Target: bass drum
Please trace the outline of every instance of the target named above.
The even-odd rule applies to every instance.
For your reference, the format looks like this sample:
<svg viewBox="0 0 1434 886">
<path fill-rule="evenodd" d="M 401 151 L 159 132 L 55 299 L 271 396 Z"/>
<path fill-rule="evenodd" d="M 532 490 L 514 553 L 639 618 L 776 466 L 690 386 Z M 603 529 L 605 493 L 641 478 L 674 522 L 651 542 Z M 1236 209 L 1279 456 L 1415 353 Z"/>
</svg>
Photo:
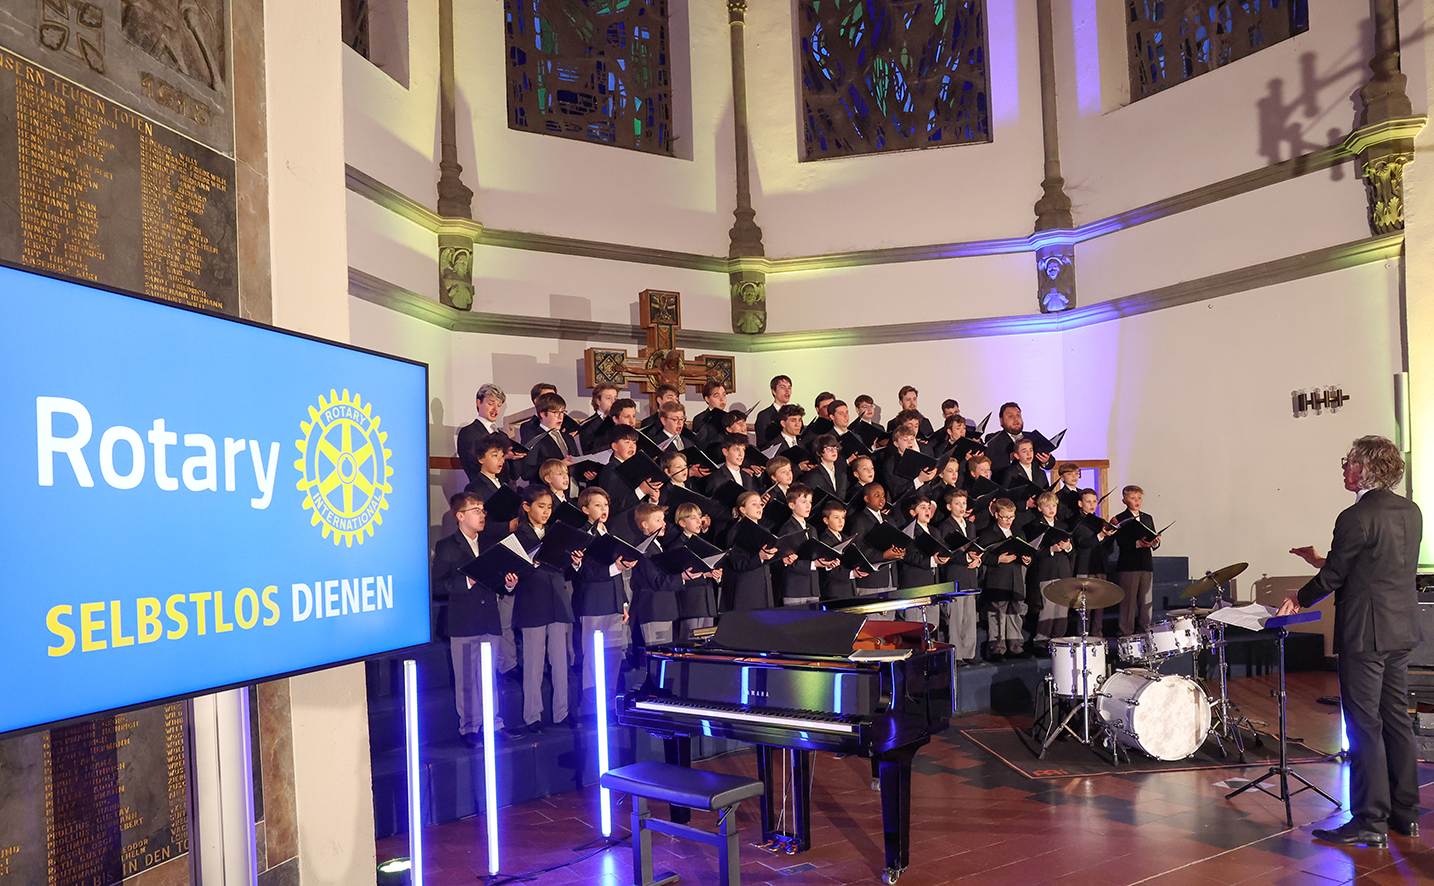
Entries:
<svg viewBox="0 0 1434 886">
<path fill-rule="evenodd" d="M 1117 671 L 1104 681 L 1097 699 L 1097 715 L 1122 746 L 1139 750 L 1157 760 L 1178 761 L 1192 756 L 1204 742 L 1211 728 L 1210 703 L 1202 688 L 1191 679 L 1177 675 L 1162 675 L 1146 669 L 1125 669 Z"/>
</svg>

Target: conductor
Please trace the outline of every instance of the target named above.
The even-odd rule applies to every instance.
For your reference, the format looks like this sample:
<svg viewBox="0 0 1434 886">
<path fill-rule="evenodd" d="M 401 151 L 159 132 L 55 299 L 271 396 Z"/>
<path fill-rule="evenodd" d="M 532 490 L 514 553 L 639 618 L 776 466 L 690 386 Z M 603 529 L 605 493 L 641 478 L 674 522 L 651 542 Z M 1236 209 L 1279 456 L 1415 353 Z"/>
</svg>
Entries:
<svg viewBox="0 0 1434 886">
<path fill-rule="evenodd" d="M 1351 747 L 1350 782 L 1352 818 L 1340 828 L 1312 831 L 1315 838 L 1333 844 L 1387 847 L 1389 829 L 1408 837 L 1418 837 L 1418 787 L 1412 719 L 1408 711 L 1408 663 L 1411 650 L 1418 645 L 1416 575 L 1423 519 L 1418 505 L 1390 490 L 1403 476 L 1405 466 L 1397 446 L 1384 437 L 1367 436 L 1355 440 L 1343 463 L 1345 489 L 1357 493 L 1356 502 L 1337 516 L 1329 555 L 1321 558 L 1308 546 L 1290 550 L 1318 568 L 1320 572 L 1280 606 L 1279 615 L 1295 613 L 1333 593 L 1335 604 L 1334 649 L 1337 655 L 1341 700 Z"/>
</svg>

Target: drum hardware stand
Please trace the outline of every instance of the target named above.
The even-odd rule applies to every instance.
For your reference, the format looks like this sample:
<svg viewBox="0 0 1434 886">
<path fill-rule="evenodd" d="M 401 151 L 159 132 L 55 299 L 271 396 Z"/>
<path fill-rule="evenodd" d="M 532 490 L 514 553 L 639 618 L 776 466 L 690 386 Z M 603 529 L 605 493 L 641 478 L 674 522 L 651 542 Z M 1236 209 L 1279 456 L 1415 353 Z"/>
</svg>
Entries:
<svg viewBox="0 0 1434 886">
<path fill-rule="evenodd" d="M 1226 795 L 1226 799 L 1230 799 L 1254 787 L 1284 803 L 1287 827 L 1294 827 L 1290 800 L 1293 795 L 1308 790 L 1313 790 L 1338 808 L 1343 808 L 1340 802 L 1290 768 L 1288 757 L 1286 674 L 1285 659 L 1285 641 L 1289 635 L 1288 624 L 1318 620 L 1319 612 L 1312 612 L 1313 618 L 1299 619 L 1298 615 L 1294 616 L 1271 618 L 1266 624 L 1277 628 L 1278 671 L 1279 677 L 1277 696 L 1279 707 L 1279 763 L 1257 779 L 1246 784 Z M 1262 782 L 1279 775 L 1279 792 L 1271 791 Z M 1288 785 L 1291 777 L 1304 785 L 1291 793 Z M 1274 626 L 1268 623 L 1277 622 Z"/>
<path fill-rule="evenodd" d="M 1240 762 L 1245 763 L 1247 759 L 1243 736 L 1240 731 L 1242 727 L 1249 730 L 1255 746 L 1262 746 L 1263 742 L 1250 720 L 1242 713 L 1237 704 L 1228 699 L 1228 666 L 1226 658 L 1225 627 L 1224 622 L 1214 622 L 1219 637 L 1212 640 L 1212 646 L 1216 647 L 1219 682 L 1219 699 L 1211 699 L 1212 724 L 1211 734 L 1215 739 L 1222 757 L 1228 757 L 1224 741 L 1228 738 L 1238 752 Z"/>
<path fill-rule="evenodd" d="M 1056 708 L 1053 675 L 1047 675 L 1047 683 L 1049 730 L 1044 739 L 1037 759 L 1043 759 L 1050 746 L 1063 732 L 1069 732 L 1074 738 L 1087 746 L 1091 746 L 1090 717 L 1090 707 L 1099 692 L 1092 692 L 1087 646 L 1085 642 L 1088 638 L 1087 627 L 1087 610 L 1084 593 L 1079 600 L 1078 614 L 1081 628 L 1081 698 L 1079 704 L 1072 707 L 1060 723 L 1055 725 Z M 1082 727 L 1079 733 L 1070 724 L 1078 712 L 1082 715 Z"/>
</svg>

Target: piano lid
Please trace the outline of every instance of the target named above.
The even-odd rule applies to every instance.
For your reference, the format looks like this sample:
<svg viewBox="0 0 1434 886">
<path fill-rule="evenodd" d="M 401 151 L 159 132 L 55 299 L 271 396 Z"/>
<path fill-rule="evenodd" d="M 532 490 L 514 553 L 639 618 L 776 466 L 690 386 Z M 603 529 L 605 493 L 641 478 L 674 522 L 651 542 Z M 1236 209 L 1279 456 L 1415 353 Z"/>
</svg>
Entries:
<svg viewBox="0 0 1434 886">
<path fill-rule="evenodd" d="M 829 612 L 797 608 L 731 611 L 720 616 L 715 634 L 707 646 L 735 651 L 798 655 L 847 657 L 852 653 L 856 638 L 865 620 L 863 615 L 846 612 Z"/>
<path fill-rule="evenodd" d="M 830 612 L 853 613 L 862 615 L 891 612 L 948 601 L 963 596 L 980 593 L 976 589 L 958 590 L 953 582 L 922 587 L 887 591 L 880 594 L 822 601 L 819 606 Z"/>
</svg>

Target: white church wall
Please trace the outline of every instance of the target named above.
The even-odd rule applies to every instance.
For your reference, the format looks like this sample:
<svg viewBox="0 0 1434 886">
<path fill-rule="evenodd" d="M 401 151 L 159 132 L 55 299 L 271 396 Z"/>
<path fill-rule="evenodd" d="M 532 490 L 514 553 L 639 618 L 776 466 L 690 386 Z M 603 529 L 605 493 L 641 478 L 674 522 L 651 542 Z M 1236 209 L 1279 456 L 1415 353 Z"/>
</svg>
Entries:
<svg viewBox="0 0 1434 886">
<path fill-rule="evenodd" d="M 1036 309 L 1035 287 L 1036 273 L 1033 254 L 1027 252 L 949 259 L 769 274 L 767 284 L 768 332 L 781 332 L 990 317 L 1029 313 Z"/>
<path fill-rule="evenodd" d="M 1034 4 L 1005 0 L 989 0 L 987 7 L 992 143 L 801 162 L 802 137 L 801 57 L 798 52 L 795 3 L 749 3 L 746 49 L 749 78 L 753 200 L 768 255 L 778 257 L 1015 236 L 1029 233 L 1034 222 L 1033 205 L 1040 196 L 1043 156 Z"/>
<path fill-rule="evenodd" d="M 1137 225 L 1077 244 L 1077 304 L 1090 304 L 1367 238 L 1365 187 L 1354 164 L 1346 163 L 1325 171 L 1240 194 L 1190 210 Z"/>
<path fill-rule="evenodd" d="M 725 5 L 712 3 L 670 4 L 675 156 L 670 158 L 507 128 L 506 59 L 503 3 L 455 3 L 455 65 L 458 85 L 459 149 L 466 183 L 475 190 L 474 215 L 488 227 L 715 255 L 725 254 L 733 200 L 730 67 Z"/>
<path fill-rule="evenodd" d="M 1393 375 L 1399 368 L 1398 271 L 1392 260 L 1075 330 L 1064 333 L 1065 412 L 1071 456 L 1080 451 L 1112 461 L 1112 485 L 1134 483 L 1146 489 L 1146 508 L 1161 522 L 1179 519 L 1160 552 L 1188 558 L 1198 572 L 1242 560 L 1251 564 L 1245 588 L 1261 575 L 1301 575 L 1310 571 L 1287 550 L 1308 543 L 1326 549 L 1335 514 L 1351 502 L 1340 481 L 1339 460 L 1355 436 L 1394 433 Z M 1292 418 L 1291 392 L 1339 384 L 1351 398 L 1339 412 Z"/>
<path fill-rule="evenodd" d="M 436 205 L 439 151 L 438 118 L 439 99 L 438 29 L 436 0 L 406 3 L 410 65 L 407 88 L 356 52 L 343 47 L 344 121 L 345 155 L 346 162 L 431 209 Z"/>
<path fill-rule="evenodd" d="M 1334 0 L 1309 0 L 1309 31 L 1131 104 L 1121 4 L 1076 0 L 1069 4 L 1054 3 L 1062 168 L 1078 225 L 1099 219 L 1269 165 L 1339 141 L 1358 125 L 1358 89 L 1369 77 L 1368 61 L 1372 52 L 1368 4 Z M 1419 9 L 1403 4 L 1412 20 L 1403 24 L 1405 34 L 1418 32 Z"/>
</svg>

